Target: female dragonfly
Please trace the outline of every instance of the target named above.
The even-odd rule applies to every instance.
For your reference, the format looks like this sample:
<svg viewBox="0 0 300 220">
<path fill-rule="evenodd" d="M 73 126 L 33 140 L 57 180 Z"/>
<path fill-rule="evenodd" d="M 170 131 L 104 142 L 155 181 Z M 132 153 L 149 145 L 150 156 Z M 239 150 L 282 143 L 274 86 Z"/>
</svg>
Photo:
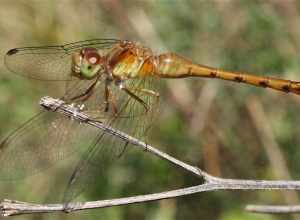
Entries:
<svg viewBox="0 0 300 220">
<path fill-rule="evenodd" d="M 89 112 L 96 120 L 101 120 L 120 130 L 136 137 L 144 137 L 149 123 L 157 108 L 159 94 L 155 89 L 155 80 L 162 78 L 174 78 L 197 77 L 215 78 L 269 88 L 285 92 L 300 94 L 300 82 L 226 71 L 197 64 L 183 57 L 173 53 L 155 54 L 148 48 L 133 42 L 125 40 L 105 39 L 95 39 L 55 46 L 30 47 L 16 48 L 8 51 L 5 57 L 5 64 L 11 72 L 38 80 L 59 81 L 66 81 L 67 88 L 64 100 L 71 103 L 84 104 L 84 110 Z M 80 150 L 76 143 L 80 138 L 89 136 L 90 146 L 82 155 L 68 182 L 65 199 L 70 201 L 77 196 L 84 188 L 103 164 L 103 158 L 108 157 L 119 156 L 126 144 L 117 139 L 103 133 L 88 130 L 83 124 L 43 111 L 31 119 L 6 138 L 0 145 L 0 179 L 8 180 L 22 178 L 40 171 L 55 163 Z"/>
</svg>

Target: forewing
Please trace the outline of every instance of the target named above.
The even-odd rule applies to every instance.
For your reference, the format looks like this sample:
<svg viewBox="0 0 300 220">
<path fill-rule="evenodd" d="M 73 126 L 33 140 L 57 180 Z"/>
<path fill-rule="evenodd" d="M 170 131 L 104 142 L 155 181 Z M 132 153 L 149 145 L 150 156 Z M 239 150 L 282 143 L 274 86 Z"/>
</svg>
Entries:
<svg viewBox="0 0 300 220">
<path fill-rule="evenodd" d="M 87 47 L 92 47 L 101 49 L 105 50 L 110 48 L 114 45 L 119 42 L 119 40 L 109 39 L 96 39 L 90 40 L 76 42 L 63 45 L 53 46 L 29 47 L 17 48 L 9 50 L 5 56 L 5 64 L 10 71 L 17 74 L 22 75 L 26 77 L 40 80 L 61 81 L 70 80 L 71 66 L 71 59 L 70 55 L 75 52 Z"/>
</svg>

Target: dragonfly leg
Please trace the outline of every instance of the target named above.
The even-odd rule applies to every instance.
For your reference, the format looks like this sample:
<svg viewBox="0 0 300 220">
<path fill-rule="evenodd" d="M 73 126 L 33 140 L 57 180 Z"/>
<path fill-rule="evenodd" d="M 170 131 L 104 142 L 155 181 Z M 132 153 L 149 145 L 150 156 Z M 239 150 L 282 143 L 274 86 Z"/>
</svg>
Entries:
<svg viewBox="0 0 300 220">
<path fill-rule="evenodd" d="M 132 88 L 131 90 L 134 91 L 140 92 L 154 97 L 154 99 L 155 97 L 157 102 L 158 102 L 160 97 L 160 94 L 159 93 L 149 89 Z"/>
<path fill-rule="evenodd" d="M 104 103 L 105 106 L 104 111 L 107 112 L 108 112 L 109 108 L 109 101 L 110 91 L 108 87 L 107 82 L 105 85 L 104 100 L 105 100 Z"/>
<path fill-rule="evenodd" d="M 142 104 L 146 111 L 147 113 L 149 109 L 149 108 L 147 104 L 140 98 L 136 95 L 128 88 L 126 87 L 122 84 L 120 87 L 120 89 L 124 90 L 127 94 L 133 98 L 141 104 Z"/>
<path fill-rule="evenodd" d="M 132 91 L 136 91 L 144 93 L 152 96 L 155 97 L 159 98 L 160 94 L 159 96 L 159 93 L 149 89 L 146 89 L 142 88 L 144 89 L 136 88 L 131 88 Z"/>
<path fill-rule="evenodd" d="M 118 109 L 116 103 L 116 98 L 114 94 L 113 93 L 109 93 L 111 94 L 111 100 L 112 108 L 114 115 L 117 115 L 118 113 Z"/>
<path fill-rule="evenodd" d="M 72 101 L 77 100 L 85 101 L 86 100 L 93 94 L 95 86 L 96 86 L 97 82 L 97 80 L 84 92 L 83 93 L 71 98 L 70 100 Z"/>
<path fill-rule="evenodd" d="M 112 105 L 112 110 L 115 115 L 117 115 L 118 111 L 116 103 L 116 98 L 111 91 L 108 86 L 105 86 L 105 98 L 104 96 L 105 101 L 104 102 L 105 106 L 104 111 L 107 112 L 108 112 L 110 104 Z M 109 98 L 111 98 L 111 102 L 110 103 Z"/>
</svg>

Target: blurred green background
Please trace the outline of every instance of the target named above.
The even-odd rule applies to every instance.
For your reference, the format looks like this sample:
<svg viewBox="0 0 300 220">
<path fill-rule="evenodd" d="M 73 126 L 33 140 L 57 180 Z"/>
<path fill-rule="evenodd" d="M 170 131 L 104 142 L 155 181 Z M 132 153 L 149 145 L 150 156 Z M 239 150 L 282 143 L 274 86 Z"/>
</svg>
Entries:
<svg viewBox="0 0 300 220">
<path fill-rule="evenodd" d="M 211 1 L 149 0 L 132 1 L 110 0 L 59 0 L 55 1 L 37 0 L 0 0 L 0 53 L 4 55 L 8 49 L 25 46 L 53 45 L 93 38 L 117 38 L 138 41 L 151 48 L 157 53 L 165 51 L 173 51 L 202 64 L 237 71 L 242 71 L 264 75 L 271 75 L 293 80 L 300 80 L 300 2 L 291 0 L 258 1 L 248 0 L 235 1 L 225 0 Z M 160 92 L 162 96 L 161 101 L 160 112 L 154 121 L 149 143 L 174 156 L 191 164 L 196 165 L 213 175 L 229 178 L 264 179 L 299 179 L 300 161 L 300 126 L 300 96 L 218 80 L 194 79 L 162 80 Z M 141 219 L 154 220 L 189 219 L 218 219 L 222 220 L 241 219 L 300 219 L 297 215 L 272 216 L 247 213 L 242 210 L 246 204 L 300 204 L 297 192 L 243 191 L 219 191 L 148 203 L 66 214 L 50 214 L 19 216 L 14 219 Z M 88 200 L 151 193 L 199 184 L 200 180 L 144 152 L 126 155 L 121 160 L 109 166 L 97 180 L 93 193 L 85 193 L 81 199 Z M 9 73 L 1 61 L 0 68 L 0 135 L 4 137 L 15 128 L 37 112 L 39 97 L 46 95 L 63 95 L 63 86 L 31 80 Z M 64 174 L 50 175 L 44 173 L 39 181 L 28 180 L 27 184 L 37 191 L 35 196 L 43 201 L 41 192 L 56 187 L 54 182 Z M 34 201 L 33 191 L 23 190 L 18 182 L 4 187 L 3 183 L 1 198 L 11 198 L 9 193 L 17 193 L 19 200 Z"/>
</svg>

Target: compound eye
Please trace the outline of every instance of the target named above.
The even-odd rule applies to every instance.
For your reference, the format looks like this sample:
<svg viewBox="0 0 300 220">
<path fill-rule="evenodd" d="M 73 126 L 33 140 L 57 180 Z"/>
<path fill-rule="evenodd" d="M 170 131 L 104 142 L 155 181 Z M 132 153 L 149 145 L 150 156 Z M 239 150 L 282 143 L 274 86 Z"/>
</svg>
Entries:
<svg viewBox="0 0 300 220">
<path fill-rule="evenodd" d="M 81 49 L 80 53 L 82 54 L 80 55 L 84 55 L 91 52 L 97 52 L 97 49 L 93 48 L 90 48 L 89 47 Z"/>
<path fill-rule="evenodd" d="M 92 51 L 94 52 L 90 52 L 86 53 L 85 57 L 86 57 L 87 60 L 91 65 L 98 64 L 100 60 L 100 55 L 96 52 Z"/>
<path fill-rule="evenodd" d="M 98 51 L 96 50 L 98 49 L 92 48 L 85 48 L 80 51 L 80 54 L 84 60 L 85 60 L 90 64 L 92 65 L 100 63 L 101 57 Z"/>
</svg>

